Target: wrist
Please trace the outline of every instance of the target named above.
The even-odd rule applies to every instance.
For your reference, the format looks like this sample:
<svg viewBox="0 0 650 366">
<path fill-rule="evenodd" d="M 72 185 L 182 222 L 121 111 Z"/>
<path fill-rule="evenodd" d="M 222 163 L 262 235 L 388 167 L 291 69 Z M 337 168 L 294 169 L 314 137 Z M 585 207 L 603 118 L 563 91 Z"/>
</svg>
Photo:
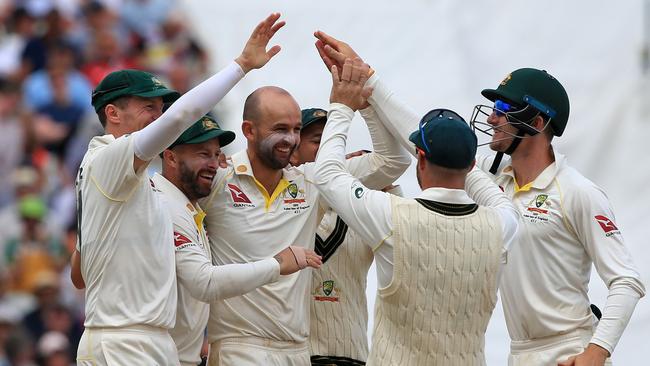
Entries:
<svg viewBox="0 0 650 366">
<path fill-rule="evenodd" d="M 611 356 L 608 350 L 599 345 L 598 345 L 594 343 L 589 343 L 588 347 L 587 345 L 587 350 L 596 354 L 600 355 L 605 359 Z"/>
<path fill-rule="evenodd" d="M 234 60 L 240 67 L 244 73 L 245 74 L 246 74 L 253 68 L 246 63 L 245 58 L 241 55 Z"/>
</svg>

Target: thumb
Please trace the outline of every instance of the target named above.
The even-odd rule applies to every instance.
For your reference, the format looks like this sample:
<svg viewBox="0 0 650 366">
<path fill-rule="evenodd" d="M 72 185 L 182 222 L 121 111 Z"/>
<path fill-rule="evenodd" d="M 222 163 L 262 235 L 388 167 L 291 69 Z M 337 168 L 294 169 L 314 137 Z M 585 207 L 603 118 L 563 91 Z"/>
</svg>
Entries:
<svg viewBox="0 0 650 366">
<path fill-rule="evenodd" d="M 332 77 L 333 86 L 337 86 L 340 82 L 339 76 L 338 69 L 336 65 L 332 65 L 330 69 Z"/>
<path fill-rule="evenodd" d="M 274 46 L 266 52 L 269 60 L 280 52 L 281 48 L 279 45 L 276 45 Z"/>
<path fill-rule="evenodd" d="M 571 356 L 566 360 L 558 363 L 558 366 L 573 366 L 575 363 L 576 356 Z"/>
<path fill-rule="evenodd" d="M 364 99 L 368 99 L 372 94 L 374 89 L 370 87 L 364 87 L 362 91 L 361 90 L 361 95 L 363 98 Z"/>
</svg>

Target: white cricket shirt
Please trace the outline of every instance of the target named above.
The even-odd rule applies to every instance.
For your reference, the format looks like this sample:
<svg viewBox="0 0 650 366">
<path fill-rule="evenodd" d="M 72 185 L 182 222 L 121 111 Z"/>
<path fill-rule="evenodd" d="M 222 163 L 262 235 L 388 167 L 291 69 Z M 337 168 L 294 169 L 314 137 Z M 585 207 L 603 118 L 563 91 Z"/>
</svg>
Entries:
<svg viewBox="0 0 650 366">
<path fill-rule="evenodd" d="M 171 218 L 146 173 L 146 164 L 136 173 L 133 168 L 134 153 L 132 135 L 126 135 L 116 139 L 111 134 L 93 138 L 80 166 L 76 183 L 79 229 L 77 248 L 81 254 L 81 272 L 86 285 L 85 327 L 122 327 L 142 324 L 171 329 L 175 322 L 177 293 Z"/>
</svg>

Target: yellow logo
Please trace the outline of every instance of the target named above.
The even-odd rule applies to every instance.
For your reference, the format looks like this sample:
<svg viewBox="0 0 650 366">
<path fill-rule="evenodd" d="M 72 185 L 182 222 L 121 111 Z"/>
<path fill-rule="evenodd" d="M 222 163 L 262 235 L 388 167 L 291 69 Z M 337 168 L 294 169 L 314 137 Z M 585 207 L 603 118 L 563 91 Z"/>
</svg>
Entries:
<svg viewBox="0 0 650 366">
<path fill-rule="evenodd" d="M 327 113 L 321 110 L 318 110 L 314 112 L 313 115 L 314 118 L 326 117 L 327 115 Z"/>
<path fill-rule="evenodd" d="M 213 121 L 206 117 L 202 121 L 204 131 L 205 130 L 218 129 L 219 127 L 217 123 Z"/>
<path fill-rule="evenodd" d="M 500 84 L 500 85 L 505 86 L 511 79 L 512 78 L 511 74 L 508 74 L 502 81 Z"/>
</svg>

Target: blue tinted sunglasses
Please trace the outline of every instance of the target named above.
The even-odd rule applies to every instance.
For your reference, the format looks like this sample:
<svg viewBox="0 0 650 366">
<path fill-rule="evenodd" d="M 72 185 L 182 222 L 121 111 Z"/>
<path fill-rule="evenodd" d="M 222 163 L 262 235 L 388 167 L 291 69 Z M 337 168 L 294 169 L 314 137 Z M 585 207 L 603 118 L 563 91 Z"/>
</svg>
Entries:
<svg viewBox="0 0 650 366">
<path fill-rule="evenodd" d="M 494 111 L 498 117 L 503 116 L 507 113 L 515 111 L 521 108 L 515 107 L 515 106 L 501 100 L 497 99 L 494 103 Z"/>
</svg>

